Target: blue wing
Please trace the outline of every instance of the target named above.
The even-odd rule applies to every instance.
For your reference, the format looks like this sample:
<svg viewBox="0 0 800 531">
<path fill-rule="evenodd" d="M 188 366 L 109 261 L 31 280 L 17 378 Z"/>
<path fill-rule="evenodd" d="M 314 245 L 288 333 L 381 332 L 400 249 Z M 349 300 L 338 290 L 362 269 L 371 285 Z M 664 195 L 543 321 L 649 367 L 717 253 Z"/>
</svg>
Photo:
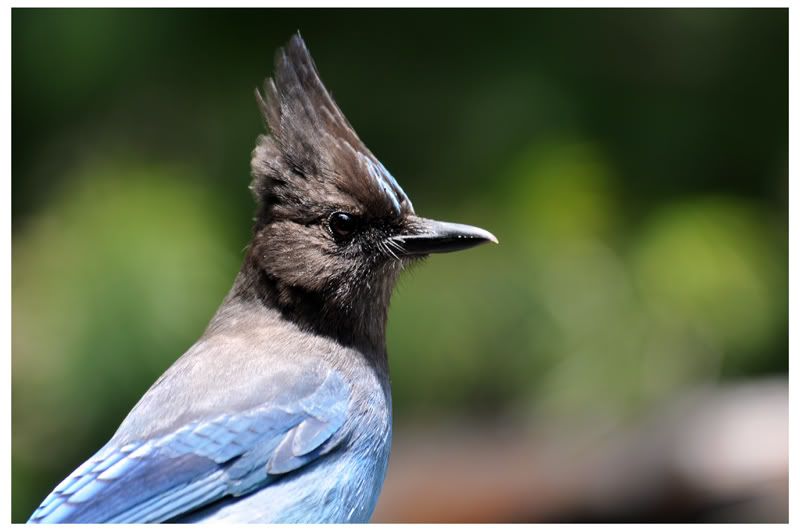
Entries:
<svg viewBox="0 0 800 531">
<path fill-rule="evenodd" d="M 337 373 L 333 372 L 308 395 L 284 405 L 270 404 L 234 414 L 222 414 L 210 419 L 194 421 L 161 436 L 117 446 L 107 445 L 57 486 L 30 518 L 30 523 L 83 522 L 160 522 L 191 511 L 226 496 L 239 496 L 265 486 L 277 476 L 293 471 L 329 451 L 342 439 L 349 400 L 349 387 Z"/>
</svg>

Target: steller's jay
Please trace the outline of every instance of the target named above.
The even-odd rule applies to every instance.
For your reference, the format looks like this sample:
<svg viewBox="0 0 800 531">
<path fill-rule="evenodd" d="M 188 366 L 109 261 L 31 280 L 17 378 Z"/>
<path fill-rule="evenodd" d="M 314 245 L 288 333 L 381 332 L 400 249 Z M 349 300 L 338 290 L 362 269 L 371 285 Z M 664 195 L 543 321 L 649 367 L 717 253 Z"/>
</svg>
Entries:
<svg viewBox="0 0 800 531">
<path fill-rule="evenodd" d="M 297 33 L 276 56 L 274 78 L 266 82 L 263 95 L 255 92 L 270 133 L 259 137 L 252 158 L 252 190 L 258 205 L 252 238 L 233 286 L 200 339 L 162 375 L 133 408 L 109 442 L 56 487 L 30 518 L 30 522 L 366 522 L 374 510 L 387 468 L 391 437 L 391 398 L 385 335 L 389 300 L 398 275 L 408 263 L 432 253 L 462 250 L 497 238 L 483 229 L 417 217 L 409 199 L 387 170 L 364 145 L 322 84 L 302 38 Z"/>
</svg>

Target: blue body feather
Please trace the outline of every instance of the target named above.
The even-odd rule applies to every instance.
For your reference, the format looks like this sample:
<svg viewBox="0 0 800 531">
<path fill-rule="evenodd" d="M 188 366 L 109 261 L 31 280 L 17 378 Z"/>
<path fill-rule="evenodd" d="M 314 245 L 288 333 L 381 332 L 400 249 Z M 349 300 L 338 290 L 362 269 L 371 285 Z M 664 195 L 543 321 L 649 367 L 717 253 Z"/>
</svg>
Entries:
<svg viewBox="0 0 800 531">
<path fill-rule="evenodd" d="M 185 400 L 169 383 L 183 376 L 195 355 L 214 355 L 207 342 L 200 342 L 165 375 L 140 402 L 111 441 L 57 486 L 30 518 L 31 523 L 88 522 L 238 521 L 261 522 L 367 521 L 374 507 L 387 466 L 390 441 L 389 405 L 383 383 L 364 367 L 355 389 L 345 378 L 353 375 L 328 368 L 320 376 L 320 363 L 315 363 L 316 370 L 300 367 L 303 376 L 288 378 L 286 372 L 277 370 L 272 377 L 260 378 L 246 365 L 235 373 L 243 379 L 256 377 L 264 401 L 257 405 L 233 411 L 218 398 L 215 402 L 222 413 L 200 415 L 188 422 L 179 422 L 138 439 L 130 435 L 140 424 L 140 417 L 150 417 L 159 403 L 159 395 L 179 403 Z M 185 419 L 187 411 L 171 409 L 162 401 L 162 415 Z M 371 395 L 372 404 L 364 404 L 364 390 Z M 364 415 L 364 411 L 379 411 L 379 415 Z M 231 359 L 228 367 L 236 366 L 236 358 Z M 255 364 L 260 358 L 249 358 Z"/>
</svg>

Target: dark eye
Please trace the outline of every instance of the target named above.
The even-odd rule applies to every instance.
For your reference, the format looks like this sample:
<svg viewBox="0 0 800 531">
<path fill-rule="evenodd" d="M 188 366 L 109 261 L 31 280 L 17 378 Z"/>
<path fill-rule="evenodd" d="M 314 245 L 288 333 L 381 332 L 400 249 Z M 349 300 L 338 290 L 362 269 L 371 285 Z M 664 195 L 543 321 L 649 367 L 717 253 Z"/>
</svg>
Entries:
<svg viewBox="0 0 800 531">
<path fill-rule="evenodd" d="M 335 212 L 329 216 L 328 224 L 332 235 L 338 239 L 343 239 L 351 236 L 356 229 L 358 224 L 358 219 L 353 215 L 343 212 Z"/>
</svg>

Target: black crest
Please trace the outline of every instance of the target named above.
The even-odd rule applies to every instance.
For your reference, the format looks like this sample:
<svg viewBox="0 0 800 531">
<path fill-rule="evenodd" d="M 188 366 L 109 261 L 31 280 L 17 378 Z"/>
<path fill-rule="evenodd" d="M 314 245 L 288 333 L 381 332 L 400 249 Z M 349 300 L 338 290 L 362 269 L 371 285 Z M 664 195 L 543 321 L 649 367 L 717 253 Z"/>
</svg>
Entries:
<svg viewBox="0 0 800 531">
<path fill-rule="evenodd" d="M 285 48 L 278 49 L 275 60 L 274 76 L 265 82 L 263 95 L 256 90 L 257 100 L 270 132 L 258 138 L 251 162 L 252 178 L 251 190 L 260 206 L 256 229 L 277 217 L 307 221 L 325 206 L 338 205 L 372 216 L 397 216 L 414 211 L 411 202 L 391 175 L 363 143 L 321 82 L 315 65 L 302 38 L 296 33 Z"/>
</svg>

